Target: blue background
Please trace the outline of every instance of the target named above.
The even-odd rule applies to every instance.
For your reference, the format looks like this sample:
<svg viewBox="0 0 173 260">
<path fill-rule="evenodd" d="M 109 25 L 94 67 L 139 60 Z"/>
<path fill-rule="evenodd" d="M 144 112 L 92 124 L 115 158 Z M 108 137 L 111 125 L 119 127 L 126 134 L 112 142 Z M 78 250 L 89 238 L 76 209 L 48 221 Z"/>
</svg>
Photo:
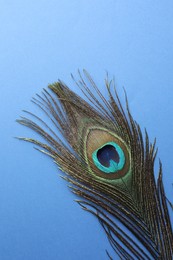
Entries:
<svg viewBox="0 0 173 260">
<path fill-rule="evenodd" d="M 48 260 L 63 259 L 67 260 L 94 259 L 107 259 L 105 249 L 112 251 L 108 242 L 97 220 L 91 215 L 86 213 L 74 202 L 75 196 L 70 193 L 65 182 L 60 177 L 57 169 L 50 159 L 32 149 L 32 145 L 16 140 L 12 136 L 33 136 L 31 131 L 15 123 L 15 119 L 22 115 L 21 109 L 27 109 L 35 112 L 39 111 L 30 102 L 30 98 L 36 93 L 40 93 L 42 88 L 55 81 L 59 78 L 63 79 L 73 90 L 77 89 L 70 77 L 70 72 L 77 76 L 77 69 L 86 68 L 92 75 L 104 94 L 104 80 L 107 70 L 111 76 L 115 76 L 116 84 L 122 100 L 123 94 L 122 86 L 126 89 L 131 110 L 134 117 L 140 124 L 142 128 L 146 127 L 152 141 L 156 135 L 159 149 L 158 157 L 163 161 L 164 181 L 167 191 L 168 198 L 173 200 L 173 158 L 173 122 L 172 118 L 173 106 L 173 0 L 150 1 L 92 0 L 82 1 L 69 0 L 57 1 L 53 0 L 45 1 L 22 1 L 0 0 L 0 125 L 1 129 L 0 182 L 0 259 L 7 260 Z M 158 169 L 158 159 L 156 169 Z"/>
</svg>

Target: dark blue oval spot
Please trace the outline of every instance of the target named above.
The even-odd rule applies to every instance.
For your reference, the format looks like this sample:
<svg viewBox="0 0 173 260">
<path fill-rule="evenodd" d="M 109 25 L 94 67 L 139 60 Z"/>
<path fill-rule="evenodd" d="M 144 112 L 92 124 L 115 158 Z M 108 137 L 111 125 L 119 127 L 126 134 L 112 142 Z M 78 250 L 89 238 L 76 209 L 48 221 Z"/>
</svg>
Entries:
<svg viewBox="0 0 173 260">
<path fill-rule="evenodd" d="M 109 142 L 104 145 L 96 150 L 92 153 L 92 158 L 95 165 L 98 169 L 105 173 L 114 173 L 118 171 L 122 170 L 125 164 L 125 157 L 124 153 L 122 149 L 117 143 L 113 142 Z"/>
<path fill-rule="evenodd" d="M 110 161 L 112 160 L 118 164 L 120 160 L 120 159 L 119 155 L 117 151 L 113 145 L 107 144 L 109 145 L 106 145 L 101 148 L 97 151 L 97 158 L 100 163 L 105 167 L 110 167 Z"/>
</svg>

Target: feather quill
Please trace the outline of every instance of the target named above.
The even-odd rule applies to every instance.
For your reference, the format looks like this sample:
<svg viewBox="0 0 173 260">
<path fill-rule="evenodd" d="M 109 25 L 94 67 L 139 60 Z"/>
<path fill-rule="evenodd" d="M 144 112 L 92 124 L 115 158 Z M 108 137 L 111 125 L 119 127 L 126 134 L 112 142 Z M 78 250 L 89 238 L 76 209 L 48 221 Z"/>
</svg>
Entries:
<svg viewBox="0 0 173 260">
<path fill-rule="evenodd" d="M 162 168 L 161 161 L 157 182 L 154 176 L 154 164 L 157 152 L 155 148 L 155 143 L 150 143 L 148 135 L 146 131 L 143 135 L 140 127 L 133 118 L 130 112 L 126 95 L 126 107 L 123 108 L 113 82 L 106 79 L 105 82 L 109 97 L 108 101 L 101 93 L 89 74 L 84 70 L 85 81 L 79 72 L 80 78 L 76 85 L 82 90 L 89 103 L 88 103 L 68 88 L 61 80 L 49 86 L 50 91 L 44 89 L 42 95 L 39 95 L 31 101 L 35 104 L 43 111 L 50 120 L 57 132 L 65 138 L 65 141 L 39 117 L 25 110 L 27 114 L 34 118 L 34 120 L 24 117 L 18 120 L 19 123 L 28 127 L 35 131 L 46 140 L 46 143 L 30 138 L 18 138 L 36 144 L 39 150 L 50 156 L 64 173 L 63 178 L 70 183 L 71 191 L 81 198 L 77 200 L 80 206 L 85 210 L 93 214 L 100 222 L 106 234 L 115 253 L 113 258 L 107 253 L 109 259 L 116 259 L 117 255 L 122 259 L 156 259 L 171 260 L 173 257 L 173 234 L 162 179 Z M 133 235 L 136 237 L 137 241 L 135 242 Z M 92 93 L 97 93 L 97 97 Z"/>
</svg>

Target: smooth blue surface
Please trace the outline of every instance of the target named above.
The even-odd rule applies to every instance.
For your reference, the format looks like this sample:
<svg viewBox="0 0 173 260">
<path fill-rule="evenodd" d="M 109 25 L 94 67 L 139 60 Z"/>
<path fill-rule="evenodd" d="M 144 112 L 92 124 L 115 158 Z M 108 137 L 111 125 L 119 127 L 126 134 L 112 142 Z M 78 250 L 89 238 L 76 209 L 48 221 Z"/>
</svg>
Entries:
<svg viewBox="0 0 173 260">
<path fill-rule="evenodd" d="M 105 248 L 111 252 L 110 246 L 99 224 L 92 216 L 81 210 L 79 206 L 73 202 L 75 196 L 70 193 L 65 182 L 58 177 L 59 173 L 55 165 L 47 158 L 33 149 L 31 145 L 16 140 L 12 136 L 34 136 L 31 131 L 20 126 L 14 122 L 23 109 L 38 111 L 28 100 L 36 93 L 40 93 L 42 88 L 61 78 L 75 90 L 75 86 L 70 77 L 70 73 L 77 75 L 77 69 L 86 68 L 92 75 L 105 96 L 104 81 L 106 70 L 114 77 L 122 100 L 123 98 L 123 85 L 128 93 L 130 107 L 134 117 L 140 123 L 142 127 L 146 127 L 152 140 L 156 135 L 159 149 L 158 155 L 163 161 L 164 181 L 168 197 L 173 201 L 173 162 L 172 158 L 173 150 L 173 55 L 173 1 L 164 0 L 158 1 L 134 1 L 109 0 L 81 1 L 68 0 L 58 1 L 54 0 L 44 1 L 0 0 L 0 88 L 1 92 L 0 101 L 1 153 L 0 162 L 0 259 L 5 260 L 82 260 L 102 260 L 107 259 Z"/>
</svg>

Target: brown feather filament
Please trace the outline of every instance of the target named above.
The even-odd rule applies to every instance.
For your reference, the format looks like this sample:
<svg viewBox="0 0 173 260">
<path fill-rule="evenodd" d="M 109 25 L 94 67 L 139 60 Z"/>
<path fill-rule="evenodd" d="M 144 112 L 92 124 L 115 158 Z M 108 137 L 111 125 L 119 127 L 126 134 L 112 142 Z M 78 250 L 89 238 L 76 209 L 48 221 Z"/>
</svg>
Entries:
<svg viewBox="0 0 173 260">
<path fill-rule="evenodd" d="M 160 259 L 171 260 L 173 256 L 173 234 L 162 179 L 162 167 L 160 162 L 160 167 L 159 176 L 156 184 L 154 173 L 154 164 L 157 152 L 155 148 L 155 142 L 151 144 L 146 130 L 144 138 L 139 125 L 134 120 L 130 112 L 126 95 L 126 110 L 123 108 L 115 88 L 111 91 L 111 86 L 114 82 L 105 81 L 109 97 L 108 101 L 103 96 L 88 73 L 84 71 L 85 76 L 91 87 L 89 88 L 81 75 L 79 82 L 76 82 L 78 86 L 91 104 L 89 104 L 73 92 L 63 83 L 59 81 L 49 87 L 53 94 L 51 94 L 45 89 L 42 96 L 39 95 L 31 101 L 43 111 L 60 134 L 65 138 L 65 142 L 40 118 L 32 113 L 24 111 L 44 127 L 42 127 L 30 119 L 23 117 L 17 121 L 35 131 L 47 141 L 47 144 L 30 138 L 19 138 L 21 139 L 36 144 L 39 150 L 52 157 L 61 170 L 65 173 L 64 178 L 67 182 L 72 183 L 70 187 L 73 193 L 82 198 L 82 200 L 76 200 L 82 208 L 96 216 L 101 224 L 115 252 L 122 259 Z M 110 142 L 114 142 L 121 147 L 126 155 L 126 167 L 123 171 L 119 170 L 111 173 L 99 172 L 101 169 L 94 165 L 93 152 L 91 153 L 94 144 L 99 147 L 99 138 L 104 138 L 109 139 L 110 135 Z M 131 233 L 136 237 L 139 243 L 134 241 L 124 229 L 118 226 L 116 219 Z M 95 131 L 89 140 L 87 132 Z M 92 90 L 97 93 L 98 98 L 93 94 Z M 127 174 L 121 176 L 126 170 Z M 107 253 L 108 257 L 112 259 L 108 252 Z"/>
</svg>

